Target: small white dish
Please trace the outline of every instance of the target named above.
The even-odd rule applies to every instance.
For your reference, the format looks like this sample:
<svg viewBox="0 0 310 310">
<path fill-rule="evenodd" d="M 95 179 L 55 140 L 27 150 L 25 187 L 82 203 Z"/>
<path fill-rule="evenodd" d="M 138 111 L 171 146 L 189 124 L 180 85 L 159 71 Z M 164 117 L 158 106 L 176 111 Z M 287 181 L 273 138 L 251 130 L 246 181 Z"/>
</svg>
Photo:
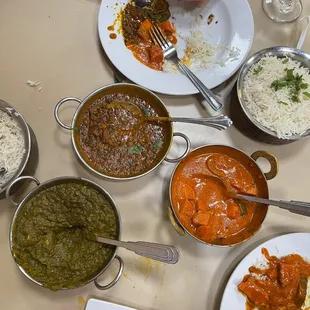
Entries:
<svg viewBox="0 0 310 310">
<path fill-rule="evenodd" d="M 92 298 L 88 300 L 85 310 L 136 310 L 138 309 L 131 308 L 108 302 L 105 301 Z"/>
</svg>

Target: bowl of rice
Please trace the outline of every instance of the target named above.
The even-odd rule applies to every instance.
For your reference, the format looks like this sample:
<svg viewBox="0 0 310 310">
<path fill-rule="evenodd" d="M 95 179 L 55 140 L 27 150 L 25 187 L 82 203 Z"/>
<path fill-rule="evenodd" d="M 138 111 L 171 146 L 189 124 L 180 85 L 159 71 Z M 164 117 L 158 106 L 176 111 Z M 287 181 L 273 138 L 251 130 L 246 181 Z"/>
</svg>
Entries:
<svg viewBox="0 0 310 310">
<path fill-rule="evenodd" d="M 241 108 L 241 117 L 246 125 L 245 127 L 248 132 L 252 132 L 252 136 L 263 142 L 274 144 L 285 144 L 308 137 L 310 133 L 310 55 L 298 49 L 287 47 L 272 47 L 258 52 L 248 59 L 241 69 L 239 75 L 237 83 L 237 94 Z"/>
<path fill-rule="evenodd" d="M 32 175 L 36 168 L 38 160 L 38 148 L 36 139 L 32 129 L 28 125 L 21 114 L 11 105 L 4 101 L 0 100 L 0 199 L 5 198 L 5 193 L 6 189 L 11 182 L 21 175 L 30 173 Z M 16 192 L 17 190 L 23 184 L 19 184 L 19 187 L 14 187 L 12 192 Z"/>
</svg>

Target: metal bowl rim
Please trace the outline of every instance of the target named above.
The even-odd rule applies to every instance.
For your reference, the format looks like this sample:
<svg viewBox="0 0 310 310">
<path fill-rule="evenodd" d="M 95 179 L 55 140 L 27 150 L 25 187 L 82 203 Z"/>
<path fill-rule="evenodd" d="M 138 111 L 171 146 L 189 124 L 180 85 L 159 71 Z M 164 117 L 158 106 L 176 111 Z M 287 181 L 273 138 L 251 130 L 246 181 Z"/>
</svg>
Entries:
<svg viewBox="0 0 310 310">
<path fill-rule="evenodd" d="M 18 123 L 22 122 L 25 127 L 26 131 L 19 125 L 20 129 L 22 130 L 25 141 L 25 145 L 27 141 L 28 143 L 28 148 L 25 147 L 26 151 L 26 155 L 21 162 L 21 163 L 18 169 L 11 179 L 2 187 L 0 189 L 0 194 L 6 191 L 6 189 L 10 184 L 13 181 L 21 175 L 25 168 L 29 160 L 30 153 L 31 151 L 32 141 L 30 132 L 29 127 L 22 114 L 14 107 L 10 104 L 5 101 L 0 99 L 0 103 L 4 104 L 6 107 L 2 108 L 1 106 L 0 109 L 1 110 L 7 113 L 15 119 Z M 8 113 L 8 109 L 12 109 L 12 113 Z M 18 114 L 18 118 L 13 115 L 16 113 Z"/>
<path fill-rule="evenodd" d="M 105 174 L 98 171 L 89 165 L 84 159 L 81 154 L 76 145 L 74 136 L 75 132 L 72 130 L 71 138 L 73 147 L 77 156 L 78 156 L 79 160 L 83 163 L 85 167 L 97 175 L 104 178 L 112 180 L 123 181 L 127 181 L 136 179 L 144 176 L 150 173 L 154 170 L 163 162 L 165 158 L 168 154 L 171 148 L 173 140 L 174 129 L 172 121 L 170 124 L 171 128 L 171 132 L 169 146 L 166 151 L 162 157 L 155 166 L 148 170 L 138 175 L 133 176 L 129 177 L 116 177 Z M 165 104 L 156 94 L 144 87 L 130 83 L 112 83 L 97 89 L 92 92 L 85 97 L 78 106 L 76 110 L 72 119 L 71 128 L 74 128 L 78 116 L 80 111 L 85 104 L 95 95 L 106 89 L 112 88 L 116 86 L 128 86 L 147 91 L 151 95 L 158 100 L 167 113 L 167 116 L 170 117 L 170 114 Z"/>
<path fill-rule="evenodd" d="M 282 53 L 283 57 L 288 56 L 294 59 L 294 58 L 287 54 L 291 53 L 293 55 L 298 55 L 306 60 L 310 61 L 310 55 L 303 51 L 299 49 L 291 47 L 283 46 L 273 46 L 275 47 L 270 47 L 259 51 L 252 55 L 242 66 L 239 72 L 237 82 L 237 94 L 240 105 L 243 111 L 247 117 L 252 123 L 266 134 L 275 138 L 279 140 L 289 140 L 294 141 L 304 139 L 310 136 L 310 128 L 306 132 L 300 135 L 293 135 L 284 139 L 280 139 L 275 132 L 265 127 L 256 120 L 255 119 L 248 110 L 245 104 L 243 97 L 243 85 L 244 79 L 251 67 L 256 63 L 263 57 L 268 54 L 271 56 L 275 56 L 279 57 L 278 53 Z M 310 66 L 308 66 L 308 67 L 310 71 Z"/>
<path fill-rule="evenodd" d="M 81 177 L 69 176 L 61 176 L 63 177 L 58 177 L 45 181 L 34 188 L 27 193 L 23 198 L 16 209 L 12 218 L 9 231 L 9 243 L 11 254 L 13 258 L 15 263 L 24 276 L 39 286 L 43 287 L 43 284 L 33 278 L 24 270 L 22 266 L 18 264 L 14 258 L 12 249 L 13 245 L 12 234 L 13 236 L 13 227 L 17 216 L 20 211 L 24 207 L 25 201 L 36 195 L 40 190 L 43 187 L 47 185 L 56 181 L 81 181 L 85 182 L 89 184 L 97 189 L 100 189 L 100 192 L 107 197 L 110 201 L 112 206 L 116 212 L 119 228 L 118 240 L 121 240 L 122 229 L 122 225 L 121 216 L 118 208 L 113 198 L 108 191 L 103 188 L 102 186 L 97 183 L 86 178 Z M 104 268 L 96 275 L 82 284 L 76 287 L 68 288 L 63 288 L 60 290 L 68 290 L 78 288 L 86 285 L 93 281 L 102 275 L 108 268 L 116 256 L 118 251 L 118 247 L 115 247 L 115 250 L 111 258 Z"/>
<path fill-rule="evenodd" d="M 253 237 L 260 231 L 269 211 L 269 206 L 267 206 L 267 211 L 259 227 L 255 233 L 247 238 L 237 243 L 230 245 L 226 245 L 214 244 L 206 242 L 193 235 L 192 233 L 188 231 L 184 225 L 182 224 L 177 215 L 173 206 L 171 195 L 172 182 L 176 171 L 180 164 L 189 156 L 194 152 L 207 147 L 225 147 L 230 148 L 236 150 L 245 155 L 256 165 L 261 172 L 262 176 L 263 176 L 267 186 L 268 196 L 269 199 L 269 189 L 268 182 L 266 178 L 264 173 L 261 170 L 256 161 L 243 151 L 237 148 L 228 145 L 218 144 L 209 144 L 211 145 L 206 145 L 200 146 L 194 149 L 183 159 L 181 161 L 177 163 L 173 170 L 170 178 L 169 187 L 169 196 L 170 204 L 174 217 L 177 221 L 177 222 L 182 228 L 185 231 L 192 237 L 198 241 L 206 245 L 214 247 L 225 248 L 230 248 L 243 243 L 247 241 Z"/>
</svg>

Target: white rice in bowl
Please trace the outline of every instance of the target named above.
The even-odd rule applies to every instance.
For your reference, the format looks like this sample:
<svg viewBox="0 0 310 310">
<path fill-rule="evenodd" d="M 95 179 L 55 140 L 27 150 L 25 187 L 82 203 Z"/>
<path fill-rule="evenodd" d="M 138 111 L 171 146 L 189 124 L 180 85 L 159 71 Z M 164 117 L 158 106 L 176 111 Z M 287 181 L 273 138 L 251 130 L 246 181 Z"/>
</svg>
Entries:
<svg viewBox="0 0 310 310">
<path fill-rule="evenodd" d="M 265 127 L 275 132 L 279 139 L 286 139 L 294 135 L 300 135 L 306 132 L 310 127 L 310 77 L 308 68 L 302 67 L 301 63 L 288 57 L 282 58 L 278 58 L 275 56 L 265 56 L 258 62 L 252 66 L 246 75 L 244 80 L 243 91 L 244 102 L 248 110 L 256 121 L 257 121 Z M 296 93 L 296 87 L 291 86 L 296 84 L 298 88 L 303 87 Z M 284 80 L 289 76 L 293 79 L 289 82 Z"/>
<path fill-rule="evenodd" d="M 23 133 L 17 121 L 6 112 L 0 109 L 0 170 L 4 169 L 5 172 L 0 173 L 0 191 L 13 177 L 19 168 L 21 164 L 25 151 L 25 143 Z"/>
</svg>

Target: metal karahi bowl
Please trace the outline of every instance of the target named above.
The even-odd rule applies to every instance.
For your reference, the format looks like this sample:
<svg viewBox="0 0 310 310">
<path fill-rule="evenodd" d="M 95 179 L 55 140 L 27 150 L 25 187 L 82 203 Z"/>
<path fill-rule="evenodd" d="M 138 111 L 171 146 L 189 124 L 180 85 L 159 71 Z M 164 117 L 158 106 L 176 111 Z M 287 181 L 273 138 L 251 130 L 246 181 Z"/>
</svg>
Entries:
<svg viewBox="0 0 310 310">
<path fill-rule="evenodd" d="M 78 146 L 77 139 L 77 134 L 75 130 L 79 117 L 83 113 L 84 107 L 97 99 L 109 94 L 120 93 L 140 98 L 144 100 L 151 105 L 160 116 L 170 116 L 168 111 L 165 105 L 160 98 L 150 91 L 140 86 L 128 83 L 118 83 L 105 86 L 93 91 L 83 100 L 73 97 L 68 97 L 64 98 L 55 105 L 54 115 L 57 122 L 62 128 L 72 131 L 71 138 L 74 150 L 80 162 L 88 169 L 92 172 L 102 177 L 112 180 L 132 180 L 146 175 L 158 167 L 164 160 L 173 163 L 177 162 L 185 157 L 188 153 L 191 146 L 189 138 L 182 133 L 176 132 L 173 131 L 173 124 L 171 123 L 167 125 L 168 129 L 163 145 L 164 150 L 161 157 L 145 172 L 143 172 L 137 175 L 126 177 L 111 176 L 102 172 L 91 166 Z M 79 104 L 73 116 L 71 125 L 66 125 L 60 120 L 59 111 L 62 105 L 73 100 Z M 173 137 L 176 136 L 183 138 L 186 143 L 186 150 L 180 157 L 173 159 L 166 158 L 169 152 L 173 142 Z"/>
<path fill-rule="evenodd" d="M 275 132 L 265 127 L 252 116 L 245 103 L 244 96 L 244 80 L 251 67 L 265 56 L 275 56 L 279 58 L 289 57 L 301 63 L 303 67 L 310 69 L 310 55 L 298 49 L 289 47 L 277 46 L 279 47 L 273 47 L 262 50 L 256 53 L 247 60 L 241 68 L 239 74 L 237 84 L 237 94 L 239 103 L 241 108 L 237 110 L 241 115 L 236 115 L 233 119 L 235 123 L 238 123 L 237 116 L 244 123 L 242 127 L 249 133 L 250 132 L 252 137 L 260 141 L 271 144 L 285 144 L 309 137 L 310 135 L 310 129 L 304 133 L 300 135 L 293 135 L 285 139 L 280 139 Z"/>
<path fill-rule="evenodd" d="M 255 175 L 255 180 L 264 195 L 264 198 L 269 198 L 268 180 L 270 180 L 277 176 L 278 168 L 278 163 L 276 157 L 264 151 L 256 151 L 250 156 L 238 149 L 233 147 L 222 145 L 206 145 L 197 148 L 189 153 L 188 156 L 192 154 L 199 156 L 209 153 L 227 154 L 232 158 L 241 163 L 245 167 L 252 167 L 248 169 L 252 171 L 253 178 Z M 184 236 L 186 232 L 192 237 L 198 241 L 209 246 L 226 247 L 231 247 L 243 243 L 251 238 L 260 230 L 268 211 L 268 207 L 260 209 L 257 215 L 257 222 L 255 226 L 248 225 L 242 232 L 242 241 L 240 236 L 229 236 L 229 244 L 223 243 L 224 244 L 214 243 L 208 243 L 194 235 L 184 226 L 178 217 L 177 213 L 175 210 L 176 206 L 173 205 L 172 192 L 172 186 L 174 181 L 174 177 L 179 167 L 188 158 L 185 158 L 176 165 L 171 177 L 169 187 L 169 193 L 170 205 L 168 208 L 168 213 L 169 219 L 174 228 L 179 235 Z M 270 171 L 266 173 L 263 173 L 255 161 L 259 158 L 264 158 L 268 160 L 270 164 Z"/>
<path fill-rule="evenodd" d="M 9 242 L 12 255 L 14 259 L 13 246 L 13 237 L 14 231 L 13 229 L 16 218 L 27 202 L 41 192 L 41 191 L 59 184 L 72 183 L 76 183 L 92 187 L 97 190 L 100 194 L 104 196 L 114 210 L 117 220 L 117 239 L 120 240 L 121 236 L 121 229 L 122 227 L 120 214 L 115 202 L 109 193 L 102 187 L 93 181 L 79 177 L 60 177 L 52 179 L 40 184 L 39 180 L 31 176 L 25 176 L 18 178 L 10 184 L 6 191 L 6 197 L 12 205 L 17 207 L 17 208 L 11 222 L 9 237 Z M 117 254 L 118 249 L 116 246 L 112 256 L 95 276 L 91 276 L 86 282 L 79 286 L 83 286 L 91 282 L 94 282 L 97 288 L 101 290 L 107 290 L 116 284 L 120 278 L 123 272 L 124 264 L 121 258 Z M 33 189 L 18 203 L 11 198 L 11 189 L 13 185 L 25 180 L 30 180 L 36 183 L 37 186 Z M 108 285 L 101 285 L 98 280 L 98 279 L 108 268 L 114 259 L 118 259 L 120 267 L 114 279 Z M 40 286 L 44 285 L 32 277 L 15 261 L 21 272 L 30 280 Z M 62 288 L 63 290 L 76 288 L 78 287 Z"/>
<path fill-rule="evenodd" d="M 5 192 L 11 182 L 18 177 L 22 175 L 28 174 L 29 175 L 33 175 L 37 166 L 38 160 L 38 147 L 35 135 L 33 131 L 27 123 L 19 111 L 13 107 L 13 106 L 2 100 L 0 100 L 0 110 L 4 111 L 9 115 L 17 122 L 19 126 L 22 131 L 25 144 L 25 151 L 22 160 L 18 169 L 11 179 L 8 180 L 7 183 L 0 187 L 0 199 L 5 199 Z M 12 193 L 17 191 L 23 184 L 23 182 L 12 188 Z"/>
</svg>

